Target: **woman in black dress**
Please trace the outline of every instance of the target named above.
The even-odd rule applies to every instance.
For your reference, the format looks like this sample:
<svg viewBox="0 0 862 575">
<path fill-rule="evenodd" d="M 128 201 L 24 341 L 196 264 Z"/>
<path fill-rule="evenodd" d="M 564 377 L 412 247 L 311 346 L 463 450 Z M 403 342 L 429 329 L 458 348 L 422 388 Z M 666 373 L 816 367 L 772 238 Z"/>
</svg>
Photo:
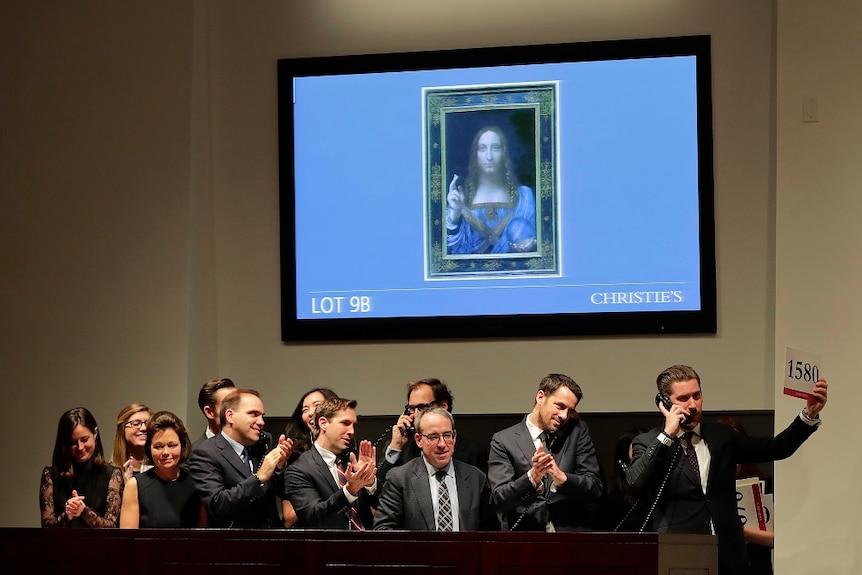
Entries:
<svg viewBox="0 0 862 575">
<path fill-rule="evenodd" d="M 129 479 L 126 484 L 120 522 L 120 528 L 176 528 L 204 526 L 205 517 L 190 474 L 181 467 L 191 455 L 191 443 L 184 425 L 180 418 L 168 411 L 154 413 L 148 423 L 145 447 L 146 457 L 154 464 L 152 468 Z"/>
<path fill-rule="evenodd" d="M 99 430 L 93 415 L 86 408 L 78 407 L 65 412 L 59 420 L 51 466 L 44 468 L 41 478 L 40 495 L 41 525 L 45 527 L 63 527 L 80 528 L 116 527 L 120 511 L 123 486 L 123 475 L 120 469 L 110 465 L 105 461 Z"/>
</svg>

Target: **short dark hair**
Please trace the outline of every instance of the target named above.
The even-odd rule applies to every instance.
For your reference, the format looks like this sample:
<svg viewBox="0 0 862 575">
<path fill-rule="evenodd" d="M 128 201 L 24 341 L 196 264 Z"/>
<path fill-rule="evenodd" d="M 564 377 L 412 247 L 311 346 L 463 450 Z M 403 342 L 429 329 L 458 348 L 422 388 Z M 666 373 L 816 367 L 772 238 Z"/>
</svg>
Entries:
<svg viewBox="0 0 862 575">
<path fill-rule="evenodd" d="M 147 437 L 144 449 L 146 455 L 150 461 L 154 463 L 154 459 L 151 452 L 151 447 L 154 435 L 167 429 L 173 429 L 179 437 L 181 447 L 180 464 L 185 463 L 189 458 L 191 454 L 192 445 L 185 427 L 181 419 L 173 413 L 168 411 L 161 411 L 152 415 L 147 425 Z"/>
<path fill-rule="evenodd" d="M 445 401 L 448 407 L 448 411 L 452 411 L 454 402 L 454 398 L 447 385 L 437 378 L 424 378 L 407 384 L 407 400 L 409 403 L 409 397 L 411 393 L 421 385 L 426 385 L 430 387 L 434 396 L 434 402 L 440 404 Z"/>
<path fill-rule="evenodd" d="M 336 398 L 327 399 L 316 407 L 314 417 L 315 425 L 321 417 L 331 420 L 338 412 L 348 409 L 355 409 L 358 403 L 356 400 L 346 399 L 347 398 L 334 397 Z"/>
<path fill-rule="evenodd" d="M 234 388 L 236 387 L 233 381 L 227 378 L 221 378 L 209 381 L 203 384 L 198 396 L 198 404 L 201 412 L 205 413 L 204 410 L 207 406 L 214 408 L 216 403 L 215 396 L 215 392 L 224 388 Z"/>
<path fill-rule="evenodd" d="M 219 416 L 223 426 L 226 424 L 225 414 L 228 409 L 236 409 L 240 402 L 243 395 L 251 395 L 260 398 L 260 394 L 256 390 L 250 389 L 242 389 L 238 388 L 226 395 L 223 400 L 220 411 Z"/>
<path fill-rule="evenodd" d="M 657 390 L 666 396 L 670 396 L 672 392 L 672 384 L 678 382 L 693 380 L 697 381 L 699 388 L 701 387 L 701 381 L 699 376 L 693 368 L 685 365 L 674 365 L 665 369 L 658 375 L 656 380 Z"/>
<path fill-rule="evenodd" d="M 551 395 L 561 387 L 567 387 L 576 397 L 579 403 L 582 400 L 584 395 L 579 385 L 569 376 L 561 374 L 548 374 L 540 381 L 539 390 L 544 392 L 545 395 Z"/>
</svg>

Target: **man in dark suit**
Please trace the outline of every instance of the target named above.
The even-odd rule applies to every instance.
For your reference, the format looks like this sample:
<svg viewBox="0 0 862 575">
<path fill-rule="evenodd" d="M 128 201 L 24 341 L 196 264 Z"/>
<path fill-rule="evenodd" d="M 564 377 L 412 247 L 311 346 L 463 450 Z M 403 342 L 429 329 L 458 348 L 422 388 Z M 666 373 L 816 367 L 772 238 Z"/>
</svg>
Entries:
<svg viewBox="0 0 862 575">
<path fill-rule="evenodd" d="M 551 374 L 541 379 L 532 410 L 521 422 L 494 435 L 491 444 L 488 476 L 492 491 L 492 500 L 503 520 L 503 528 L 510 530 L 568 531 L 590 529 L 595 521 L 594 513 L 604 491 L 594 447 L 586 424 L 577 417 L 576 408 L 584 395 L 576 382 L 566 375 Z"/>
<path fill-rule="evenodd" d="M 264 406 L 257 391 L 237 388 L 223 399 L 220 417 L 223 424 L 220 434 L 203 442 L 193 451 L 189 464 L 189 469 L 197 491 L 207 511 L 209 527 L 274 528 L 280 526 L 275 497 L 282 491 L 283 470 L 292 448 L 292 441 L 281 436 L 278 445 L 271 449 L 271 436 L 264 431 Z"/>
<path fill-rule="evenodd" d="M 285 498 L 289 499 L 297 515 L 297 527 L 324 529 L 363 530 L 372 526 L 373 518 L 371 511 L 377 489 L 376 470 L 376 450 L 369 441 L 362 441 L 359 446 L 359 456 L 353 451 L 357 401 L 338 398 L 326 400 L 315 408 L 315 419 L 319 433 L 311 449 L 304 452 L 285 472 Z"/>
<path fill-rule="evenodd" d="M 636 437 L 633 442 L 633 459 L 626 478 L 638 494 L 647 498 L 655 507 L 651 518 L 651 530 L 660 532 L 714 534 L 718 536 L 719 575 L 743 575 L 749 571 L 741 522 L 738 516 L 735 495 L 736 464 L 779 460 L 791 456 L 820 424 L 819 413 L 827 401 L 827 383 L 822 379 L 817 381 L 806 406 L 788 427 L 774 438 L 752 438 L 739 433 L 723 423 L 701 422 L 703 399 L 699 375 L 690 366 L 674 365 L 661 372 L 657 379 L 658 394 L 656 401 L 665 420 L 663 425 Z"/>
<path fill-rule="evenodd" d="M 438 407 L 453 412 L 454 398 L 448 386 L 437 378 L 427 378 L 407 383 L 407 403 L 403 413 L 392 428 L 392 438 L 378 469 L 378 478 L 381 483 L 385 481 L 389 470 L 405 463 L 419 456 L 420 452 L 413 438 L 413 426 L 416 415 L 421 410 L 433 407 Z M 467 463 L 487 473 L 488 465 L 488 448 L 460 435 L 453 454 L 455 460 Z"/>
<path fill-rule="evenodd" d="M 232 380 L 225 378 L 219 378 L 204 383 L 199 392 L 198 401 L 199 408 L 204 415 L 207 421 L 207 427 L 202 435 L 193 442 L 192 449 L 196 448 L 202 442 L 217 435 L 221 429 L 220 413 L 221 409 L 221 405 L 225 397 L 236 388 Z"/>
<path fill-rule="evenodd" d="M 499 525 L 490 501 L 490 488 L 485 474 L 474 466 L 453 460 L 454 447 L 457 443 L 453 416 L 444 408 L 430 408 L 417 415 L 414 422 L 416 426 L 415 441 L 422 454 L 390 472 L 381 492 L 374 523 L 374 529 L 394 529 L 452 531 L 499 530 Z"/>
</svg>

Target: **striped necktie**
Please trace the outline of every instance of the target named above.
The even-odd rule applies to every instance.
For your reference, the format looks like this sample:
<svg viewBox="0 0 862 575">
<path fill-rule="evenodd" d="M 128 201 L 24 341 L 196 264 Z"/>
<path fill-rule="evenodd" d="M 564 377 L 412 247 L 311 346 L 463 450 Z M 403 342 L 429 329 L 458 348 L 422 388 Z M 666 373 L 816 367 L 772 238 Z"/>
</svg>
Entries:
<svg viewBox="0 0 862 575">
<path fill-rule="evenodd" d="M 449 532 L 453 531 L 453 523 L 451 503 L 449 491 L 445 480 L 447 473 L 441 470 L 434 474 L 438 482 L 438 514 L 437 523 L 438 521 L 437 531 Z"/>
</svg>

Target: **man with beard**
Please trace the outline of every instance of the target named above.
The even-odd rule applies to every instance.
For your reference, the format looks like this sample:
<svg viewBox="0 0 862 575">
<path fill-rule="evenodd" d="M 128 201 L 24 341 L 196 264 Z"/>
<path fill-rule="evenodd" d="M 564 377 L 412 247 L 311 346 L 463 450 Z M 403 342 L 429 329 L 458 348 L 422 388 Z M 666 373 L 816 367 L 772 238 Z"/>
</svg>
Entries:
<svg viewBox="0 0 862 575">
<path fill-rule="evenodd" d="M 315 419 L 319 432 L 312 449 L 307 450 L 289 467 L 285 475 L 285 498 L 289 499 L 297 515 L 296 527 L 305 528 L 354 530 L 363 530 L 372 526 L 373 520 L 371 510 L 377 488 L 376 471 L 376 450 L 367 439 L 359 444 L 358 455 L 353 450 L 356 420 L 356 401 L 340 398 L 326 400 L 315 408 Z"/>
<path fill-rule="evenodd" d="M 570 531 L 590 529 L 595 521 L 593 515 L 602 495 L 603 487 L 594 447 L 586 424 L 579 419 L 575 410 L 583 395 L 580 386 L 567 375 L 551 374 L 543 378 L 539 386 L 532 411 L 519 423 L 495 434 L 492 439 L 488 475 L 497 512 L 502 516 L 504 530 Z"/>
<path fill-rule="evenodd" d="M 374 524 L 374 529 L 393 529 L 455 531 L 498 530 L 499 526 L 490 502 L 490 488 L 484 473 L 476 467 L 453 459 L 456 436 L 453 414 L 440 407 L 432 407 L 417 414 L 414 422 L 416 429 L 414 439 L 422 454 L 390 472 L 381 493 Z"/>
<path fill-rule="evenodd" d="M 820 424 L 819 414 L 827 400 L 827 382 L 821 378 L 817 381 L 805 407 L 789 426 L 775 437 L 755 438 L 739 433 L 728 425 L 716 422 L 701 422 L 703 403 L 700 377 L 692 367 L 676 364 L 660 372 L 656 381 L 658 392 L 655 403 L 665 418 L 663 425 L 636 437 L 632 442 L 633 456 L 626 478 L 637 493 L 648 498 L 654 508 L 647 530 L 660 532 L 714 534 L 718 536 L 719 575 L 739 575 L 748 573 L 749 564 L 735 497 L 736 464 L 780 460 L 791 456 Z"/>
</svg>

